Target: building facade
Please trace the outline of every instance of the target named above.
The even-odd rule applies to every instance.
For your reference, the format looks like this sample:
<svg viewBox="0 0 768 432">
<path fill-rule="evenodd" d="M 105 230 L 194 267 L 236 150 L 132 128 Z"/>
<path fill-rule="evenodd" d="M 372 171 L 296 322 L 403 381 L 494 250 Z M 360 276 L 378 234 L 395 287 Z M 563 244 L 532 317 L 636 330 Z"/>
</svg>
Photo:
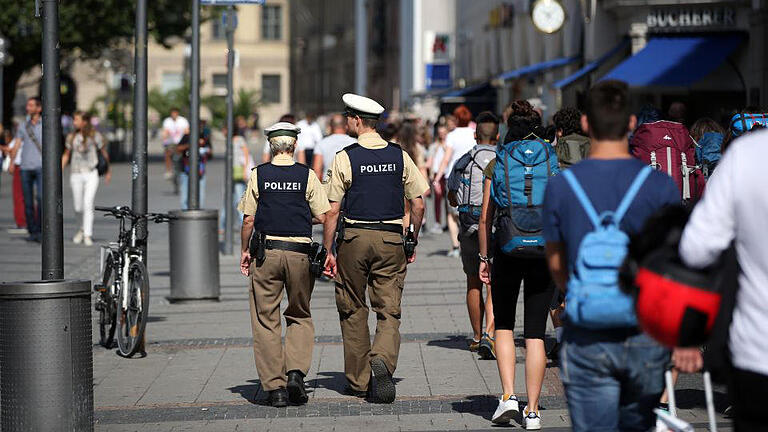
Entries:
<svg viewBox="0 0 768 432">
<path fill-rule="evenodd" d="M 292 101 L 291 105 L 294 111 L 318 114 L 339 111 L 343 108 L 340 99 L 345 92 L 355 92 L 355 51 L 358 27 L 355 18 L 356 2 L 363 2 L 365 21 L 364 26 L 366 95 L 376 99 L 389 109 L 398 108 L 400 99 L 400 5 L 403 0 L 293 0 L 291 12 L 291 45 Z"/>
<path fill-rule="evenodd" d="M 257 111 L 262 126 L 278 120 L 281 116 L 289 111 L 291 95 L 290 50 L 290 2 L 286 0 L 268 0 L 264 6 L 244 5 L 238 7 L 238 25 L 234 37 L 236 60 L 233 78 L 235 93 L 240 89 L 256 90 L 260 101 Z M 217 18 L 204 22 L 201 26 L 200 62 L 201 66 L 201 96 L 226 97 L 227 49 L 225 29 L 221 19 Z M 148 87 L 165 93 L 182 87 L 189 78 L 188 66 L 190 50 L 188 42 L 180 38 L 168 49 L 151 40 L 148 49 Z M 111 65 L 105 69 L 104 64 L 78 63 L 73 66 L 73 76 L 78 77 L 78 107 L 85 109 L 93 105 L 94 101 L 105 94 L 107 86 L 119 87 L 121 75 L 130 73 L 132 60 L 122 61 L 128 66 Z M 150 112 L 150 118 L 156 123 L 169 113 Z M 201 107 L 201 117 L 206 119 L 210 115 L 206 107 Z M 126 56 L 132 56 L 132 49 L 126 49 Z"/>
<path fill-rule="evenodd" d="M 624 38 L 630 42 L 628 49 L 611 62 L 600 66 L 582 79 L 562 88 L 562 99 L 564 103 L 576 104 L 589 83 L 606 77 L 626 80 L 631 86 L 636 105 L 651 103 L 665 112 L 671 103 L 679 101 L 687 105 L 689 122 L 706 115 L 720 121 L 734 112 L 749 107 L 757 108 L 768 105 L 768 47 L 767 43 L 768 2 L 764 0 L 694 0 L 690 1 L 664 0 L 645 2 L 630 0 L 608 0 L 599 3 L 585 32 L 585 58 L 587 62 L 596 61 Z"/>
</svg>

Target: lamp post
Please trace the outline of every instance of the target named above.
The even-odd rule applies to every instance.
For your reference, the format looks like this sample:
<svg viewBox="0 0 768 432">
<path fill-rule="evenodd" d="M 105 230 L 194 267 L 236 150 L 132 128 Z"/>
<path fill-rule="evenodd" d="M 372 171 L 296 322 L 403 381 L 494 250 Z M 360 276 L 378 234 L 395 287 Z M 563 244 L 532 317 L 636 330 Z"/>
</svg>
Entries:
<svg viewBox="0 0 768 432">
<path fill-rule="evenodd" d="M 188 210 L 195 210 L 199 209 L 199 182 L 200 178 L 198 169 L 199 163 L 199 140 L 200 134 L 199 125 L 200 95 L 200 0 L 192 0 L 192 27 L 191 50 L 191 90 L 190 131 L 189 168 L 188 179 Z"/>
<path fill-rule="evenodd" d="M 232 225 L 233 203 L 233 181 L 232 177 L 233 163 L 233 149 L 232 145 L 234 128 L 233 96 L 233 82 L 234 62 L 235 58 L 234 51 L 234 34 L 236 26 L 236 14 L 234 6 L 230 5 L 226 17 L 226 33 L 228 50 L 227 55 L 227 132 L 225 173 L 224 216 L 225 225 L 224 248 L 224 254 L 228 255 L 232 255 L 233 251 L 233 229 Z"/>
</svg>

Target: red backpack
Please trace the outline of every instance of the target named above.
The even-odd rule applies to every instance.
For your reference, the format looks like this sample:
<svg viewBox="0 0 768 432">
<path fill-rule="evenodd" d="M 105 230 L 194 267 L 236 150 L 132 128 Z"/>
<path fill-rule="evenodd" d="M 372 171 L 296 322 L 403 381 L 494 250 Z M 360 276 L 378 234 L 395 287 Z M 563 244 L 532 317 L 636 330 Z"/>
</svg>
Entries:
<svg viewBox="0 0 768 432">
<path fill-rule="evenodd" d="M 633 156 L 645 162 L 655 169 L 666 173 L 672 177 L 680 190 L 682 202 L 697 201 L 703 193 L 705 185 L 705 178 L 695 158 L 695 143 L 685 126 L 680 123 L 668 121 L 659 121 L 643 124 L 637 128 L 630 143 L 630 150 Z"/>
</svg>

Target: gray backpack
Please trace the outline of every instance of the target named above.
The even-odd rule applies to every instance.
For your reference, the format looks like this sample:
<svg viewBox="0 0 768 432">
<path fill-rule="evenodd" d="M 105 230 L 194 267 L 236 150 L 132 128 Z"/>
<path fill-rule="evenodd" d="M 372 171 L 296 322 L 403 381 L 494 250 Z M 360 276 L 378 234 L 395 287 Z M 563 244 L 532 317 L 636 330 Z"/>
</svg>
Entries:
<svg viewBox="0 0 768 432">
<path fill-rule="evenodd" d="M 496 157 L 495 146 L 487 145 L 476 145 L 475 147 L 459 159 L 454 166 L 451 176 L 456 176 L 458 183 L 456 190 L 458 205 L 460 228 L 462 233 L 476 231 L 482 207 L 484 176 L 483 172 L 487 165 Z"/>
<path fill-rule="evenodd" d="M 587 157 L 590 147 L 590 142 L 588 137 L 576 134 L 572 134 L 557 139 L 557 144 L 555 148 L 561 169 L 565 169 L 579 162 Z"/>
</svg>

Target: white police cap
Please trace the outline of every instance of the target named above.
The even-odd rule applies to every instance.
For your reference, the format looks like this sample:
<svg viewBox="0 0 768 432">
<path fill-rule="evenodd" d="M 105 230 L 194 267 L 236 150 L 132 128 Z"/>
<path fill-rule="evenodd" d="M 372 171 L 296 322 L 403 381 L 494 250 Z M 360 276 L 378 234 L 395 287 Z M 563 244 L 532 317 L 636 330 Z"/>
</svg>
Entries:
<svg viewBox="0 0 768 432">
<path fill-rule="evenodd" d="M 269 139 L 278 136 L 290 136 L 296 138 L 301 130 L 300 128 L 291 123 L 287 122 L 279 122 L 269 127 L 264 129 L 265 133 Z"/>
<path fill-rule="evenodd" d="M 363 118 L 367 118 L 378 119 L 379 117 L 385 110 L 383 106 L 374 100 L 357 94 L 347 93 L 342 96 L 342 99 L 346 107 L 345 115 L 357 116 Z"/>
</svg>

